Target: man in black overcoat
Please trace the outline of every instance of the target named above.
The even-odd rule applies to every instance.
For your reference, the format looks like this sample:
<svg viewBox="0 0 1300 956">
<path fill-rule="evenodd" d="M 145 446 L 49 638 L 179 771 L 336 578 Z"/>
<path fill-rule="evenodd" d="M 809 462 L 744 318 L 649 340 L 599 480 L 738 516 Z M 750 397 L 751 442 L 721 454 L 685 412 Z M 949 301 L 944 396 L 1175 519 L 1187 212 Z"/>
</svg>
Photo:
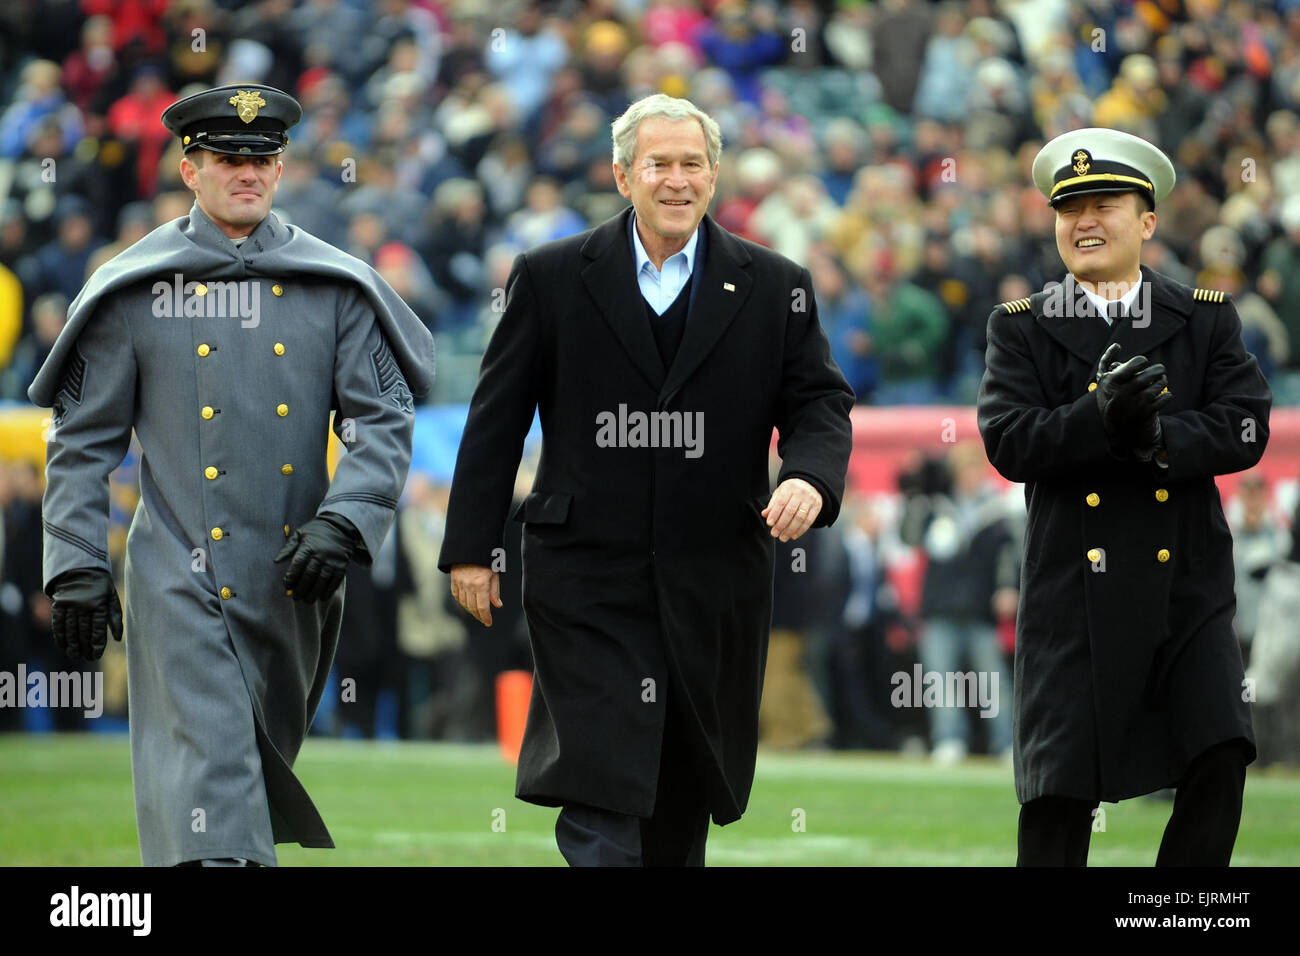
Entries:
<svg viewBox="0 0 1300 956">
<path fill-rule="evenodd" d="M 1006 478 L 1025 483 L 1028 510 L 1014 678 L 1014 769 L 1020 804 L 1020 865 L 1085 865 L 1098 805 L 1175 786 L 1175 804 L 1157 856 L 1157 865 L 1228 865 L 1239 824 L 1246 766 L 1256 753 L 1233 622 L 1235 604 L 1232 541 L 1214 478 L 1256 465 L 1267 443 L 1271 393 L 1254 357 L 1244 349 L 1237 311 L 1222 292 L 1188 288 L 1139 264 L 1141 247 L 1156 231 L 1155 205 L 1174 187 L 1174 168 L 1164 153 L 1137 137 L 1107 129 L 1081 129 L 1056 137 L 1041 150 L 1032 166 L 1035 183 L 1056 210 L 1056 242 L 1070 275 L 1029 298 L 999 305 L 989 318 L 986 371 L 978 400 L 979 425 L 990 460 Z"/>
<path fill-rule="evenodd" d="M 523 522 L 523 599 L 535 660 L 535 681 L 518 770 L 517 796 L 532 803 L 561 807 L 556 843 L 574 865 L 702 865 L 709 815 L 721 826 L 742 816 L 751 789 L 772 596 L 774 539 L 790 540 L 836 519 L 850 454 L 852 392 L 834 363 L 818 319 L 809 271 L 765 248 L 730 235 L 705 214 L 717 179 L 721 140 L 716 122 L 686 101 L 657 94 L 634 103 L 613 125 L 615 178 L 630 208 L 587 233 L 535 247 L 517 258 L 509 277 L 504 315 L 487 349 L 458 455 L 440 567 L 450 572 L 455 598 L 487 626 L 499 599 L 500 547 L 523 440 L 538 409 L 544 446 L 533 489 L 513 516 Z M 769 491 L 767 452 L 775 426 L 783 462 L 775 492 Z"/>
</svg>

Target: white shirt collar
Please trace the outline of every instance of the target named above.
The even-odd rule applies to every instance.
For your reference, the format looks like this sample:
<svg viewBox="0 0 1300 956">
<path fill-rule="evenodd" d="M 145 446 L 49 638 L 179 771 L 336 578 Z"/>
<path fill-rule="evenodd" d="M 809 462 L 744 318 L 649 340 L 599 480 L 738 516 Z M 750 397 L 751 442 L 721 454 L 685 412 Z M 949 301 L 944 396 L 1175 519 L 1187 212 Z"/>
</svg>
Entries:
<svg viewBox="0 0 1300 956">
<path fill-rule="evenodd" d="M 653 264 L 643 245 L 636 227 L 636 215 L 633 211 L 631 229 L 633 239 L 636 262 L 636 272 L 639 276 L 646 263 Z M 687 273 L 693 272 L 694 261 L 699 232 L 699 225 L 691 235 L 683 249 L 665 260 L 664 265 L 681 255 L 685 256 Z"/>
<path fill-rule="evenodd" d="M 1132 314 L 1132 304 L 1140 292 L 1143 280 L 1140 278 L 1138 282 L 1134 283 L 1124 295 L 1118 301 L 1122 304 L 1125 314 Z M 1093 305 L 1098 315 L 1108 318 L 1108 301 L 1083 286 L 1079 285 Z"/>
</svg>

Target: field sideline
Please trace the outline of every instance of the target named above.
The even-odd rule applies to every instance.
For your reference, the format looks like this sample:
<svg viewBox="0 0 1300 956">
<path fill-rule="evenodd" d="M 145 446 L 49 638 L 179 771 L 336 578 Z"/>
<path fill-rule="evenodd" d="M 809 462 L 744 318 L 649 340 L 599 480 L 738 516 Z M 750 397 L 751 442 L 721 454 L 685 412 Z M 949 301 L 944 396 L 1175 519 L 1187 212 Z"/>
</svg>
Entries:
<svg viewBox="0 0 1300 956">
<path fill-rule="evenodd" d="M 1017 814 L 1010 768 L 980 758 L 955 768 L 937 768 L 922 759 L 822 752 L 761 754 L 749 810 L 739 823 L 711 830 L 707 857 L 709 865 L 1013 865 Z M 296 766 L 340 848 L 330 851 L 279 846 L 282 866 L 390 865 L 562 865 L 553 836 L 555 810 L 530 806 L 513 798 L 513 769 L 503 763 L 495 747 L 429 743 L 379 743 L 310 738 Z M 113 735 L 0 735 L 0 865 L 139 866 L 126 736 Z M 1298 865 L 1300 859 L 1300 773 L 1272 770 L 1249 773 L 1234 865 Z M 1151 866 L 1171 804 L 1140 799 L 1104 805 L 1106 831 L 1093 834 L 1089 864 Z M 805 831 L 793 831 L 801 810 Z"/>
</svg>

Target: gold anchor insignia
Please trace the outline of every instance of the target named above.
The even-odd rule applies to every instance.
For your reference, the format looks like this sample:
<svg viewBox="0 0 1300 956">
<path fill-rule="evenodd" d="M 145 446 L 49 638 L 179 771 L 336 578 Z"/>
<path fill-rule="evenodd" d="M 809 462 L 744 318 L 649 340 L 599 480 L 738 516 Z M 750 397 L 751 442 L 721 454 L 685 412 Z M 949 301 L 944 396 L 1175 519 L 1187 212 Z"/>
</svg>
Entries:
<svg viewBox="0 0 1300 956">
<path fill-rule="evenodd" d="M 1087 174 L 1090 168 L 1090 155 L 1086 150 L 1080 149 L 1074 154 L 1073 158 L 1074 162 L 1073 169 L 1076 174 L 1081 176 Z"/>
<path fill-rule="evenodd" d="M 268 103 L 255 91 L 248 91 L 240 90 L 227 101 L 236 108 L 239 117 L 245 124 L 249 123 L 257 117 L 259 107 L 265 107 Z"/>
</svg>

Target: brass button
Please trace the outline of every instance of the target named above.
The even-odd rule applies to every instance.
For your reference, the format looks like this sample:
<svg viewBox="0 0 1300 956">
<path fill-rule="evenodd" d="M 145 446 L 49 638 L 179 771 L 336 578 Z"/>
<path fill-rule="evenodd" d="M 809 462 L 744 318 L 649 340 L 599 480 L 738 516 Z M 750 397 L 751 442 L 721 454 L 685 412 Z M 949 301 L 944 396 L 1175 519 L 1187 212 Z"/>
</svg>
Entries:
<svg viewBox="0 0 1300 956">
<path fill-rule="evenodd" d="M 210 352 L 210 346 L 205 343 L 199 345 L 197 348 L 197 354 L 201 357 L 206 357 Z"/>
<path fill-rule="evenodd" d="M 290 526 L 287 524 L 285 524 L 283 529 L 285 537 L 288 537 L 290 534 Z"/>
<path fill-rule="evenodd" d="M 289 410 L 287 404 L 281 404 L 277 405 L 276 412 L 279 417 L 287 417 Z"/>
<path fill-rule="evenodd" d="M 204 419 L 210 419 L 214 416 L 214 411 L 212 407 L 208 406 L 204 406 L 201 411 L 201 414 Z"/>
<path fill-rule="evenodd" d="M 214 466 L 208 466 L 204 472 L 207 479 L 212 480 L 218 476 L 218 469 Z"/>
<path fill-rule="evenodd" d="M 1087 557 L 1088 561 L 1094 563 L 1101 559 L 1101 550 L 1093 548 L 1087 552 Z"/>
<path fill-rule="evenodd" d="M 292 474 L 294 470 L 292 464 L 288 463 L 282 465 L 280 470 L 281 470 L 282 475 L 288 476 Z"/>
<path fill-rule="evenodd" d="M 223 538 L 223 530 L 219 527 L 212 528 L 210 533 L 213 540 L 218 541 Z"/>
<path fill-rule="evenodd" d="M 187 135 L 183 139 L 183 145 L 188 145 L 191 141 L 191 137 Z"/>
<path fill-rule="evenodd" d="M 1170 560 L 1170 551 L 1167 549 L 1160 549 L 1157 553 L 1156 557 L 1158 562 L 1165 563 Z"/>
<path fill-rule="evenodd" d="M 206 285 L 199 283 L 195 288 L 195 294 L 202 296 L 206 295 L 207 289 Z"/>
<path fill-rule="evenodd" d="M 222 599 L 230 599 L 233 595 L 233 591 L 228 587 L 222 587 L 220 592 Z"/>
<path fill-rule="evenodd" d="M 272 287 L 273 296 L 274 295 L 278 297 L 283 295 L 283 288 L 278 284 L 274 284 Z"/>
<path fill-rule="evenodd" d="M 274 344 L 274 351 L 277 356 L 283 356 L 285 353 L 285 347 L 282 343 L 278 342 Z"/>
<path fill-rule="evenodd" d="M 1168 392 L 1169 390 L 1167 386 L 1163 388 L 1161 393 L 1159 394 L 1164 394 Z"/>
<path fill-rule="evenodd" d="M 1098 494 L 1094 493 L 1091 493 L 1086 496 L 1086 503 L 1091 507 L 1097 507 L 1100 502 L 1100 498 Z"/>
<path fill-rule="evenodd" d="M 1168 500 L 1169 494 L 1166 489 L 1160 488 L 1155 491 L 1155 497 L 1158 502 L 1164 502 Z"/>
<path fill-rule="evenodd" d="M 1087 391 L 1091 392 L 1095 391 L 1098 386 L 1096 382 L 1090 382 Z"/>
</svg>

